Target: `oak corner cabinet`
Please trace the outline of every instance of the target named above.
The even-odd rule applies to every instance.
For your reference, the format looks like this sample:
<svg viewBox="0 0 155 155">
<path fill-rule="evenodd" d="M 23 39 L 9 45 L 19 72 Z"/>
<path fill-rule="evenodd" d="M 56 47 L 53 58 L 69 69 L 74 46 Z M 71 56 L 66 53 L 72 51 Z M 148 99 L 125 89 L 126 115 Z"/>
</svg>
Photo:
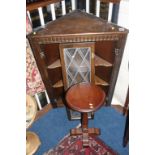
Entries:
<svg viewBox="0 0 155 155">
<path fill-rule="evenodd" d="M 32 34 L 28 36 L 35 58 L 48 94 L 52 104 L 53 104 L 53 107 L 58 107 L 58 99 L 64 99 L 65 93 L 68 88 L 74 84 L 81 82 L 90 82 L 100 86 L 104 90 L 106 94 L 106 105 L 110 105 L 112 99 L 115 86 L 121 62 L 126 40 L 128 32 L 128 30 L 115 24 L 110 23 L 100 18 L 90 14 L 83 12 L 79 10 L 76 10 L 56 20 L 49 23 L 43 28 Z M 79 119 L 80 116 L 73 111 L 69 110 L 69 119 Z"/>
</svg>

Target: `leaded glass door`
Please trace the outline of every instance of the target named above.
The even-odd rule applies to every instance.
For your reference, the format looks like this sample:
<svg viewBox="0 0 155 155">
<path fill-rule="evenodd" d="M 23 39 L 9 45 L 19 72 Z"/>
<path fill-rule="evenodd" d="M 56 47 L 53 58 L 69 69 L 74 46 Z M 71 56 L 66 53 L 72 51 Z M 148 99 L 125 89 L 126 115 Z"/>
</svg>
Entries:
<svg viewBox="0 0 155 155">
<path fill-rule="evenodd" d="M 90 82 L 94 83 L 94 43 L 72 43 L 70 44 L 60 44 L 60 52 L 62 68 L 63 77 L 64 89 L 66 90 L 72 86 L 73 85 L 82 82 Z M 78 119 L 80 118 L 79 113 L 71 110 L 69 110 L 71 119 Z"/>
</svg>

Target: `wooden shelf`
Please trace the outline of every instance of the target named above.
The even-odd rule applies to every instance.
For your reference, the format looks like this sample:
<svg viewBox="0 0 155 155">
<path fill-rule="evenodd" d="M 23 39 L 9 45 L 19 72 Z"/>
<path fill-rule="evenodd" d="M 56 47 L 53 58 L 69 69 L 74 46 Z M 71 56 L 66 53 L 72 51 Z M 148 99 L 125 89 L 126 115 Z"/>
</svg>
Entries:
<svg viewBox="0 0 155 155">
<path fill-rule="evenodd" d="M 57 60 L 47 67 L 49 69 L 53 69 L 59 67 L 61 67 L 60 59 Z"/>
<path fill-rule="evenodd" d="M 113 65 L 111 63 L 107 61 L 96 55 L 95 56 L 95 66 L 101 66 L 110 67 Z M 59 67 L 61 67 L 60 59 L 57 60 L 47 67 L 49 69 L 53 69 Z"/>
<path fill-rule="evenodd" d="M 95 66 L 100 66 L 111 67 L 113 65 L 107 61 L 96 55 L 95 56 Z"/>
<path fill-rule="evenodd" d="M 109 84 L 108 83 L 97 76 L 95 76 L 95 84 L 98 85 L 108 86 Z M 64 87 L 63 86 L 63 81 L 61 80 L 59 81 L 52 86 L 54 88 Z"/>
<path fill-rule="evenodd" d="M 63 86 L 63 81 L 61 80 L 59 81 L 52 86 L 54 88 L 64 87 Z"/>
<path fill-rule="evenodd" d="M 95 74 L 95 83 L 96 85 L 109 86 L 109 83 L 108 83 L 97 76 Z"/>
</svg>

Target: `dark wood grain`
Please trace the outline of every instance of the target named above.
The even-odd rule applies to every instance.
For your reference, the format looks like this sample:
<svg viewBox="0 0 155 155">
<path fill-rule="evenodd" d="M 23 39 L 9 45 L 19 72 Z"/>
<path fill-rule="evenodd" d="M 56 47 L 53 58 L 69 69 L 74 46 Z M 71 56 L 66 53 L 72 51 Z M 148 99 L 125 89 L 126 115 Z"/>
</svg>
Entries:
<svg viewBox="0 0 155 155">
<path fill-rule="evenodd" d="M 86 113 L 82 113 L 82 121 L 81 119 L 82 128 L 88 128 L 88 114 Z"/>
<path fill-rule="evenodd" d="M 51 86 L 54 85 L 54 84 L 62 79 L 62 71 L 60 67 L 58 68 L 52 69 L 48 69 L 48 72 L 49 78 L 51 82 Z"/>
<path fill-rule="evenodd" d="M 113 33 L 114 35 L 114 32 L 119 34 L 120 33 L 122 34 L 128 32 L 128 30 L 124 28 L 120 31 L 120 26 L 110 23 L 102 19 L 90 14 L 88 14 L 79 10 L 76 10 L 63 16 L 57 20 L 51 22 L 46 25 L 45 28 L 35 34 L 34 37 L 38 37 L 37 36 L 43 37 L 48 36 L 46 37 L 53 36 L 65 36 L 71 34 L 74 36 L 75 36 L 78 34 L 82 35 L 97 34 L 108 34 Z"/>
<path fill-rule="evenodd" d="M 96 110 L 101 107 L 104 103 L 105 97 L 105 92 L 99 87 L 94 84 L 86 83 L 80 83 L 73 86 L 67 91 L 66 95 L 66 99 L 68 106 L 74 110 L 81 112 L 92 112 Z"/>
<path fill-rule="evenodd" d="M 40 45 L 33 39 L 34 38 L 28 37 L 30 42 L 30 44 L 32 48 L 33 53 L 36 60 L 37 65 L 41 75 L 43 81 L 47 91 L 50 101 L 53 101 L 54 96 L 53 95 L 53 90 L 51 88 L 51 81 L 50 81 L 48 73 L 46 67 L 47 69 L 46 64 L 43 57 L 42 58 L 40 53 L 42 52 Z M 52 102 L 53 107 L 57 107 L 57 104 L 54 102 Z"/>
<path fill-rule="evenodd" d="M 98 66 L 99 67 L 95 67 L 95 75 L 96 75 L 105 81 L 109 83 L 110 83 L 110 81 L 112 70 L 114 68 L 110 67 Z"/>
<path fill-rule="evenodd" d="M 59 44 L 55 43 L 56 44 L 44 44 L 40 45 L 43 52 L 44 52 L 45 56 L 45 62 L 47 66 L 50 65 L 55 61 L 60 58 L 59 49 Z"/>
<path fill-rule="evenodd" d="M 95 53 L 100 57 L 109 62 L 113 64 L 115 59 L 115 53 L 114 51 L 116 47 L 116 43 L 118 42 L 114 41 L 111 41 L 105 40 L 107 41 L 97 41 L 95 45 Z"/>
</svg>

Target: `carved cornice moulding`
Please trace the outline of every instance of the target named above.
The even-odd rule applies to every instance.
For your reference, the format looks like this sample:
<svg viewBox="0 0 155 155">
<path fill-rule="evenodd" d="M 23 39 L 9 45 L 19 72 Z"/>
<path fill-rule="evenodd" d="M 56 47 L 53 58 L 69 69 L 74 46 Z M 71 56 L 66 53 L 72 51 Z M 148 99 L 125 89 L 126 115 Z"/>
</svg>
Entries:
<svg viewBox="0 0 155 155">
<path fill-rule="evenodd" d="M 43 37 L 34 37 L 35 40 L 40 44 L 55 43 L 62 43 L 77 42 L 82 42 L 97 41 L 116 41 L 120 39 L 124 36 L 123 34 L 119 35 L 121 34 L 107 34 L 105 35 L 87 35 L 83 36 L 79 35 L 69 36 L 59 36 Z"/>
</svg>

